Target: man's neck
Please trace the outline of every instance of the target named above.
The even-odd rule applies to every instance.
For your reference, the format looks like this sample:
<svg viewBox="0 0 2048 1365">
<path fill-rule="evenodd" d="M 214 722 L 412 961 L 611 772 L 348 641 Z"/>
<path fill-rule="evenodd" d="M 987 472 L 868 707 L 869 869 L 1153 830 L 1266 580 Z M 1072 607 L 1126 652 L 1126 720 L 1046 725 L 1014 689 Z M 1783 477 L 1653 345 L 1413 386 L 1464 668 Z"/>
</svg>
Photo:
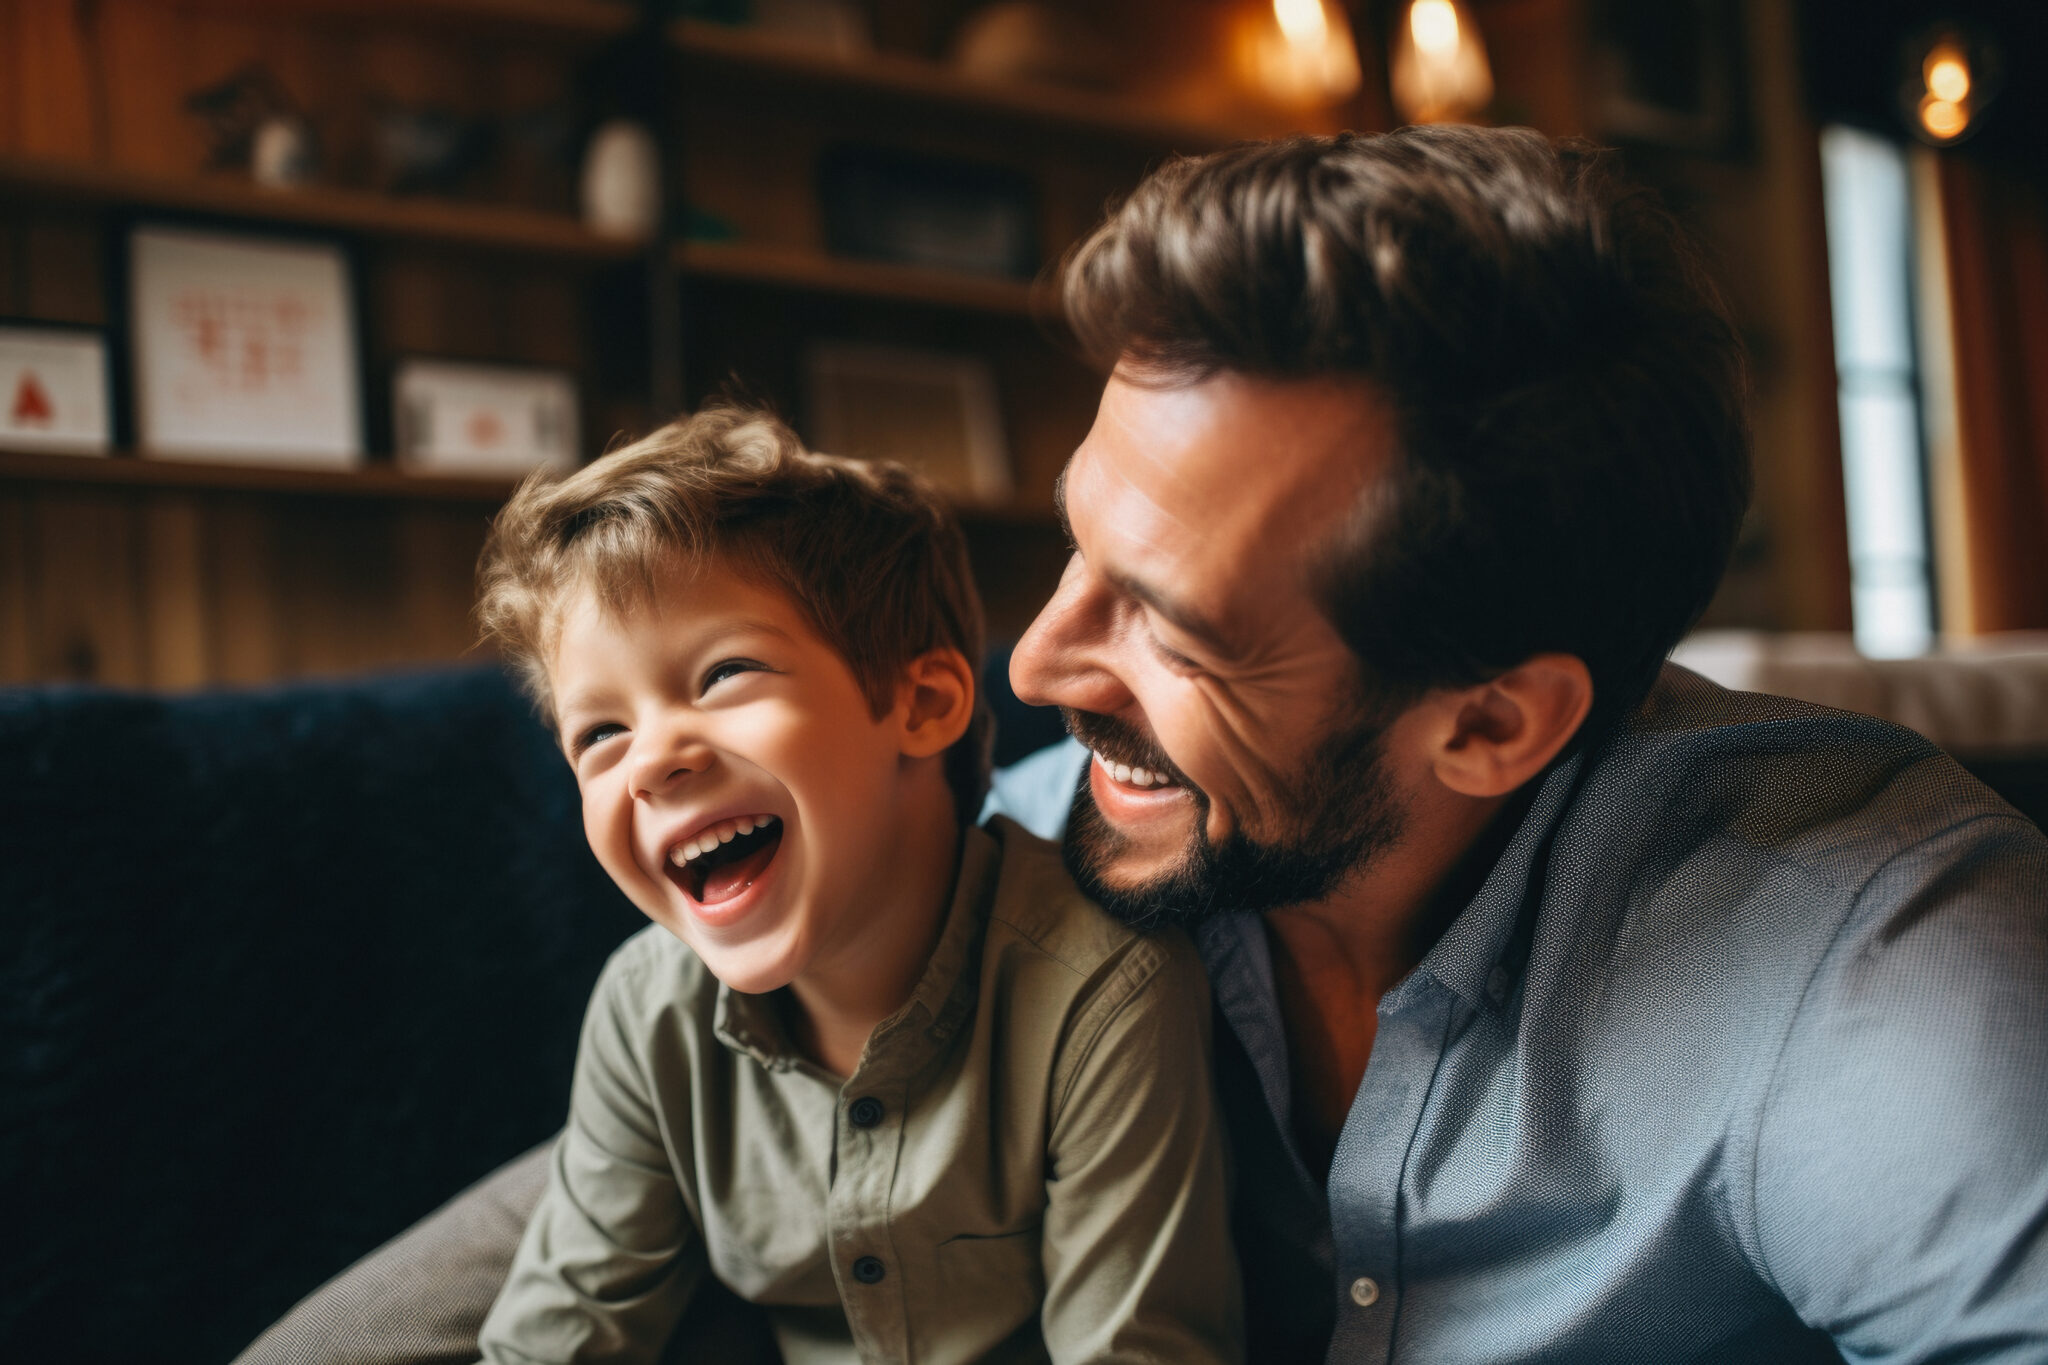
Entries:
<svg viewBox="0 0 2048 1365">
<path fill-rule="evenodd" d="M 1265 916 L 1291 1064 L 1295 1135 L 1305 1161 L 1319 1177 L 1325 1173 L 1368 1064 L 1375 1039 L 1379 1000 L 1417 966 L 1483 884 L 1534 797 L 1534 784 L 1509 798 L 1448 803 L 1430 811 L 1414 810 L 1404 838 L 1326 900 L 1272 911 Z"/>
<path fill-rule="evenodd" d="M 837 1076 L 848 1077 L 856 1070 L 872 1030 L 910 999 L 941 937 L 957 876 L 961 848 L 960 829 L 950 789 L 942 779 L 922 786 L 905 800 L 896 835 L 875 865 L 875 885 L 867 901 L 868 911 L 839 950 L 789 986 L 786 1021 L 796 1048 Z"/>
</svg>

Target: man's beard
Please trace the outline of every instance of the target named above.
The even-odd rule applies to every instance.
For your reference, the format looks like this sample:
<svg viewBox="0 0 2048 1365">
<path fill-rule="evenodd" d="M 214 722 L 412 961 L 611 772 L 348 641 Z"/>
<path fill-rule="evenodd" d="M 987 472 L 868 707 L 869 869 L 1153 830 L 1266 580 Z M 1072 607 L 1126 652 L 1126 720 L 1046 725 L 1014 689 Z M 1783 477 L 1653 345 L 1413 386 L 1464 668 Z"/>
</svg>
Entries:
<svg viewBox="0 0 2048 1365">
<path fill-rule="evenodd" d="M 1097 808 L 1085 767 L 1063 842 L 1064 863 L 1083 891 L 1122 922 L 1141 929 L 1193 925 L 1222 913 L 1254 913 L 1324 899 L 1353 873 L 1399 840 L 1404 822 L 1384 762 L 1383 743 L 1389 717 L 1363 703 L 1329 735 L 1312 747 L 1303 772 L 1276 796 L 1282 825 L 1272 841 L 1255 841 L 1240 828 L 1216 844 L 1206 833 L 1211 800 L 1154 745 L 1116 718 L 1062 708 L 1069 731 L 1090 748 L 1118 762 L 1146 768 L 1179 784 L 1190 796 L 1195 816 L 1189 845 L 1175 866 L 1139 884 L 1116 885 L 1105 874 L 1128 843 Z"/>
</svg>

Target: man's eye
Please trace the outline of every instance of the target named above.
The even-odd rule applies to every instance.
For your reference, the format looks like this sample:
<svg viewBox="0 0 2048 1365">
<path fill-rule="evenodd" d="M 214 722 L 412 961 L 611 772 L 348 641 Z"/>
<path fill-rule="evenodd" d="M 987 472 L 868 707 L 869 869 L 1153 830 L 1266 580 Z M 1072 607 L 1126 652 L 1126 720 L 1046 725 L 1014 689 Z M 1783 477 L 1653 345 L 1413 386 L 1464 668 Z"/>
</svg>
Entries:
<svg viewBox="0 0 2048 1365">
<path fill-rule="evenodd" d="M 719 683 L 739 674 L 761 670 L 764 666 L 755 661 L 743 659 L 732 659 L 719 662 L 709 669 L 704 677 L 701 690 L 707 691 Z"/>
<path fill-rule="evenodd" d="M 1190 673 L 1198 670 L 1198 666 L 1194 660 L 1169 646 L 1148 631 L 1146 637 L 1154 653 L 1172 670 L 1182 673 Z"/>
</svg>

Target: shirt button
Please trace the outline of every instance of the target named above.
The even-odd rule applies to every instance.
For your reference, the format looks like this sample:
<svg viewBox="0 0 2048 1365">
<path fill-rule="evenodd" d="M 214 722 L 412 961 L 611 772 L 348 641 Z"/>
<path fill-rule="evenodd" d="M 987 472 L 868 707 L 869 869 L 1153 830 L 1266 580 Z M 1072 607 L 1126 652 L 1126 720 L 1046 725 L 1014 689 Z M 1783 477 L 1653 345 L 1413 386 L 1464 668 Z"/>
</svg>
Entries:
<svg viewBox="0 0 2048 1365">
<path fill-rule="evenodd" d="M 858 1282 L 868 1285 L 879 1283 L 885 1276 L 886 1270 L 882 1260 L 872 1256 L 862 1256 L 855 1260 L 852 1266 L 852 1273 Z"/>
<path fill-rule="evenodd" d="M 1369 1277 L 1359 1277 L 1353 1281 L 1350 1287 L 1350 1295 L 1355 1304 L 1361 1307 L 1369 1307 L 1376 1303 L 1380 1296 L 1380 1288 L 1376 1281 Z"/>
<path fill-rule="evenodd" d="M 861 1097 L 853 1102 L 849 1110 L 849 1119 L 855 1127 L 864 1129 L 876 1127 L 884 1118 L 884 1106 L 880 1101 L 872 1097 Z"/>
</svg>

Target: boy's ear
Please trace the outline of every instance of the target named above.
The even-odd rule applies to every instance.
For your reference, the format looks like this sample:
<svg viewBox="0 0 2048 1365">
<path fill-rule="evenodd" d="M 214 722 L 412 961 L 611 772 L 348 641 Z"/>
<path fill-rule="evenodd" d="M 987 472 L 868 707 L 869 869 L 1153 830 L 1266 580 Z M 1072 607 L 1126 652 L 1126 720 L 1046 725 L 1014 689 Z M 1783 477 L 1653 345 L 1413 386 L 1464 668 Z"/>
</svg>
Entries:
<svg viewBox="0 0 2048 1365">
<path fill-rule="evenodd" d="M 1517 789 L 1543 770 L 1577 732 L 1591 708 L 1594 687 L 1586 664 L 1575 656 L 1551 653 L 1535 655 L 1489 682 L 1443 694 L 1436 703 L 1439 714 L 1431 761 L 1437 779 L 1454 791 L 1473 797 L 1503 796 Z"/>
<path fill-rule="evenodd" d="M 907 700 L 902 725 L 902 752 L 909 757 L 925 757 L 941 753 L 958 741 L 967 730 L 975 705 L 977 681 L 974 671 L 957 649 L 937 648 L 915 658 L 905 669 L 901 695 Z"/>
</svg>

